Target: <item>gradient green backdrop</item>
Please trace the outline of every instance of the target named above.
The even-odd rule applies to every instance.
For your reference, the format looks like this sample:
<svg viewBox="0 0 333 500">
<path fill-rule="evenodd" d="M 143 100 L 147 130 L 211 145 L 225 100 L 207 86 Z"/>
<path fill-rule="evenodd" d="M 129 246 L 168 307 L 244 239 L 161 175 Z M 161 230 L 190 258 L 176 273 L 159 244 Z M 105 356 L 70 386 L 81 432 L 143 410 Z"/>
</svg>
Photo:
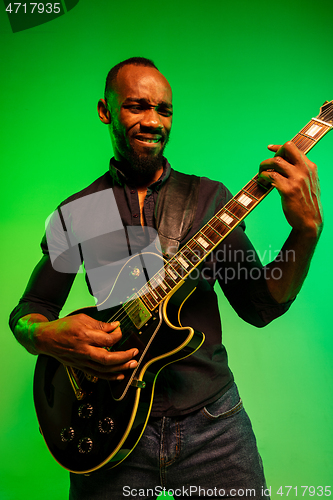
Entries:
<svg viewBox="0 0 333 500">
<path fill-rule="evenodd" d="M 79 4 L 67 14 L 39 27 L 13 34 L 1 3 L 1 141 L 2 145 L 1 186 L 2 339 L 0 373 L 1 389 L 0 436 L 0 500 L 55 500 L 67 498 L 68 474 L 51 458 L 39 433 L 32 400 L 32 382 L 35 360 L 18 345 L 7 326 L 7 316 L 20 297 L 33 267 L 40 257 L 39 243 L 46 218 L 61 200 L 86 186 L 105 171 L 112 153 L 107 130 L 98 120 L 96 109 L 97 98 L 102 97 L 106 73 L 116 62 L 135 55 L 151 57 L 169 80 L 174 90 L 174 127 L 166 155 L 175 169 L 222 180 L 234 193 L 256 173 L 259 162 L 269 156 L 265 146 L 270 143 L 281 143 L 293 137 L 311 117 L 317 115 L 322 101 L 333 99 L 332 42 L 332 22 L 333 8 L 331 0 L 284 0 L 277 2 L 239 0 L 235 2 L 186 0 L 170 0 L 162 3 L 127 0 L 80 0 Z M 279 486 L 332 486 L 333 471 L 332 436 L 332 295 L 331 248 L 332 214 L 330 192 L 333 134 L 325 138 L 309 155 L 319 166 L 326 225 L 303 290 L 288 314 L 261 331 L 241 321 L 221 296 L 224 336 L 232 368 L 246 408 L 252 419 L 273 499 L 282 498 L 276 493 Z M 278 193 L 274 193 L 247 219 L 248 234 L 261 253 L 278 250 L 290 230 L 282 215 Z M 63 313 L 91 302 L 80 275 Z M 295 489 L 288 496 L 295 497 Z"/>
</svg>

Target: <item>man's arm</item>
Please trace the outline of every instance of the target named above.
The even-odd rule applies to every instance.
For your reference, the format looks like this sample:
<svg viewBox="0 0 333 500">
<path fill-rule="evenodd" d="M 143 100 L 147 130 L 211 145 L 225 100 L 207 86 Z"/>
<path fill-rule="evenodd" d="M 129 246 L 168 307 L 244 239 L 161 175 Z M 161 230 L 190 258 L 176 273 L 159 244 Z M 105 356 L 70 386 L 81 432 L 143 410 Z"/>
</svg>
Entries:
<svg viewBox="0 0 333 500">
<path fill-rule="evenodd" d="M 137 363 L 132 359 L 137 353 L 136 349 L 119 352 L 109 352 L 104 348 L 113 346 L 121 337 L 119 323 L 106 323 L 100 322 L 84 314 L 80 314 L 57 319 L 70 290 L 75 275 L 58 272 L 53 268 L 48 255 L 44 255 L 34 270 L 21 300 L 12 313 L 10 323 L 13 332 L 18 341 L 32 354 L 46 354 L 54 357 L 61 363 L 73 366 L 93 375 L 103 378 L 112 379 L 124 378 L 120 371 L 135 367 Z"/>
<path fill-rule="evenodd" d="M 320 190 L 316 164 L 312 162 L 291 142 L 287 142 L 284 146 L 272 145 L 267 148 L 277 153 L 274 157 L 261 163 L 259 181 L 269 183 L 277 189 L 281 197 L 282 205 L 285 216 L 292 229 L 290 234 L 277 258 L 267 266 L 266 280 L 270 292 L 277 302 L 282 303 L 294 298 L 300 290 L 308 271 L 311 259 L 322 230 L 323 224 L 322 208 L 320 200 Z"/>
</svg>

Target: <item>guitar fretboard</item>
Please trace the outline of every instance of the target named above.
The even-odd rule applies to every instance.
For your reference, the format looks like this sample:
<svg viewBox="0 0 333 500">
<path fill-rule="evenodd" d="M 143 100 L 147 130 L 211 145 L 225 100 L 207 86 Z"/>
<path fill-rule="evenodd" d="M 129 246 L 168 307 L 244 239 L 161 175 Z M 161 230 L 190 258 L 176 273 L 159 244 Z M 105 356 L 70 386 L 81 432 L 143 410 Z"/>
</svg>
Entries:
<svg viewBox="0 0 333 500">
<path fill-rule="evenodd" d="M 240 224 L 251 211 L 266 197 L 273 187 L 266 187 L 258 183 L 258 173 L 218 212 L 204 225 L 188 243 L 169 260 L 159 272 L 154 275 L 144 287 L 135 295 L 141 298 L 150 311 L 154 310 L 166 297 L 174 291 L 178 285 L 214 250 L 231 231 Z M 292 140 L 302 152 L 306 153 L 332 128 L 332 124 L 324 121 L 318 117 L 311 120 Z M 320 117 L 325 119 L 324 111 Z"/>
</svg>

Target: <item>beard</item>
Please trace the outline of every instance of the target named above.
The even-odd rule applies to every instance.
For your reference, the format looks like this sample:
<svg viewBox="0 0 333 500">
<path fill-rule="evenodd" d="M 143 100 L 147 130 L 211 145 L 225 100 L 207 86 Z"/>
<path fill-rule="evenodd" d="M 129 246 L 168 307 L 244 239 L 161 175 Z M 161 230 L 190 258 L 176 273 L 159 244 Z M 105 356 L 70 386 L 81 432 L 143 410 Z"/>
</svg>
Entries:
<svg viewBox="0 0 333 500">
<path fill-rule="evenodd" d="M 121 161 L 121 166 L 119 168 L 125 177 L 129 184 L 138 185 L 150 182 L 155 173 L 163 166 L 163 153 L 168 141 L 169 141 L 170 133 L 163 135 L 163 146 L 157 155 L 141 154 L 137 152 L 134 148 L 130 147 L 125 137 L 116 127 L 112 126 L 112 132 L 114 139 L 117 144 L 118 149 L 121 153 L 125 161 Z"/>
</svg>

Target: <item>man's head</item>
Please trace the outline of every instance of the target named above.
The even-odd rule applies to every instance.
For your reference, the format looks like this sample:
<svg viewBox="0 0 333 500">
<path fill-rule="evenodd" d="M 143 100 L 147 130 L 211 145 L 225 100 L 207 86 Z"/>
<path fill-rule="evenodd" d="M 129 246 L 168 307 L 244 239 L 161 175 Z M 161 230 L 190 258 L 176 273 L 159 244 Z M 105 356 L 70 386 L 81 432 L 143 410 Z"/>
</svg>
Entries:
<svg viewBox="0 0 333 500">
<path fill-rule="evenodd" d="M 115 89 L 117 77 L 119 70 L 123 67 L 129 65 L 133 65 L 153 68 L 158 69 L 152 60 L 146 58 L 140 57 L 132 57 L 121 62 L 114 66 L 109 72 L 107 76 L 106 81 L 104 93 L 104 98 L 106 102 L 109 100 L 111 94 Z"/>
<path fill-rule="evenodd" d="M 105 98 L 100 100 L 98 104 L 98 110 L 101 121 L 108 124 L 114 151 L 115 158 L 126 163 L 130 166 L 130 174 L 148 178 L 162 166 L 162 160 L 163 152 L 169 137 L 172 121 L 172 93 L 170 85 L 163 75 L 159 72 L 152 61 L 142 58 L 131 58 L 117 65 L 109 72 L 106 83 Z"/>
</svg>

